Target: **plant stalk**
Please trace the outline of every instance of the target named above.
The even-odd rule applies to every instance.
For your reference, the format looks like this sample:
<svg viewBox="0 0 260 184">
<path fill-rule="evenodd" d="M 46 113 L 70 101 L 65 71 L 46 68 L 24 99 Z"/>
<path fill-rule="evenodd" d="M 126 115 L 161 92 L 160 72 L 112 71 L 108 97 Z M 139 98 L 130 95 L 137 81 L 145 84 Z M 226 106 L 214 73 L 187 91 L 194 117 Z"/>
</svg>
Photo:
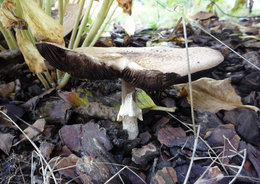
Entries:
<svg viewBox="0 0 260 184">
<path fill-rule="evenodd" d="M 80 26 L 79 27 L 78 33 L 77 34 L 76 39 L 73 45 L 73 48 L 77 48 L 79 44 L 82 34 L 85 28 L 89 18 L 90 9 L 91 9 L 93 2 L 93 0 L 89 0 L 88 2 L 86 11 L 82 21 L 81 22 Z"/>
<path fill-rule="evenodd" d="M 59 4 L 58 2 L 59 6 L 59 22 L 62 26 L 63 25 L 63 21 L 64 11 L 65 10 L 63 4 L 63 0 L 59 0 Z"/>
<path fill-rule="evenodd" d="M 82 0 L 80 5 L 80 9 L 79 9 L 76 21 L 73 29 L 72 34 L 70 38 L 70 40 L 68 48 L 71 49 L 72 49 L 75 41 L 75 38 L 79 24 L 82 13 L 83 7 L 84 9 L 85 0 Z"/>
<path fill-rule="evenodd" d="M 0 30 L 4 37 L 10 50 L 13 50 L 19 47 L 17 45 L 15 39 L 11 31 L 10 30 L 6 30 L 0 21 Z"/>
<path fill-rule="evenodd" d="M 102 33 L 103 33 L 108 24 L 111 20 L 118 6 L 119 5 L 116 5 L 110 14 L 111 15 L 106 16 L 106 17 L 103 23 L 99 29 L 97 33 L 92 41 L 89 46 L 91 47 L 94 46 L 97 41 Z"/>
<path fill-rule="evenodd" d="M 52 0 L 45 0 L 45 12 L 49 15 L 51 15 L 51 2 L 50 1 Z"/>
<path fill-rule="evenodd" d="M 36 74 L 38 78 L 44 86 L 44 87 L 46 90 L 50 89 L 50 87 L 48 83 L 42 74 Z"/>
<path fill-rule="evenodd" d="M 89 46 L 89 45 L 98 31 L 100 27 L 104 21 L 107 15 L 108 11 L 112 4 L 113 0 L 104 0 L 100 10 L 94 22 L 92 27 L 84 41 L 82 45 L 82 47 L 84 47 Z"/>
</svg>

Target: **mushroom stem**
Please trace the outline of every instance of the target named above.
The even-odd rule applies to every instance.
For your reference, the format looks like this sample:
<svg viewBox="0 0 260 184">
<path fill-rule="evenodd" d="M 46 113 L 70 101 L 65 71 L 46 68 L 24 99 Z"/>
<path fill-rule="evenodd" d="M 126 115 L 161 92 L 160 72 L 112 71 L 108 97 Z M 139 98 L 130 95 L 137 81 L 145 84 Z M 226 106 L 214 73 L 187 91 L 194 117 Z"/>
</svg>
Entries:
<svg viewBox="0 0 260 184">
<path fill-rule="evenodd" d="M 135 91 L 135 87 L 129 83 L 125 82 L 127 81 L 122 80 L 122 106 L 121 104 L 120 110 L 117 117 L 118 121 L 122 121 L 123 125 L 123 129 L 125 129 L 128 133 L 128 139 L 131 140 L 135 139 L 138 135 L 139 131 L 138 130 L 138 124 L 137 119 L 138 117 L 141 121 L 142 119 L 142 113 L 141 109 L 137 106 L 133 99 L 133 96 Z"/>
</svg>

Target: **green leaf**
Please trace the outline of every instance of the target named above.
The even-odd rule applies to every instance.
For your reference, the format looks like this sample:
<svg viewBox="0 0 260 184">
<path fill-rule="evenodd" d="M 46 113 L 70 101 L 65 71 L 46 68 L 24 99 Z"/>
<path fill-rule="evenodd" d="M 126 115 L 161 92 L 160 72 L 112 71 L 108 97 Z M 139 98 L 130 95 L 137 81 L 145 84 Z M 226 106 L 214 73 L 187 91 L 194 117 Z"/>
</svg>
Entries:
<svg viewBox="0 0 260 184">
<path fill-rule="evenodd" d="M 209 11 L 212 11 L 214 4 L 214 2 L 210 2 L 212 3 L 208 4 L 206 9 Z"/>
<path fill-rule="evenodd" d="M 246 3 L 246 0 L 236 0 L 235 4 L 232 10 L 231 9 L 232 14 L 236 13 L 243 8 Z"/>
<path fill-rule="evenodd" d="M 174 0 L 169 0 L 168 2 L 168 6 L 170 6 L 176 1 Z"/>
<path fill-rule="evenodd" d="M 175 112 L 175 109 L 177 108 L 170 108 L 159 106 L 157 106 L 149 96 L 149 95 L 146 94 L 146 92 L 140 89 L 137 89 L 136 94 L 136 101 L 135 101 L 137 105 L 140 109 L 145 109 L 150 108 L 151 110 L 155 110 L 171 112 Z"/>
<path fill-rule="evenodd" d="M 196 4 L 199 5 L 200 5 L 201 1 L 202 0 L 196 0 Z"/>
</svg>

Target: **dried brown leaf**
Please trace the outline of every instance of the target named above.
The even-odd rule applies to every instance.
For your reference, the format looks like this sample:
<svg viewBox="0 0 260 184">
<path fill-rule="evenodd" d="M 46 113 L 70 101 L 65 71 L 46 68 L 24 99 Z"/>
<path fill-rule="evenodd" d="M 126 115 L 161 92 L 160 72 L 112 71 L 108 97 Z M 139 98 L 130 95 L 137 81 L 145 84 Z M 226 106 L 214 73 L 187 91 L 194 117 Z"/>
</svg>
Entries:
<svg viewBox="0 0 260 184">
<path fill-rule="evenodd" d="M 37 74 L 40 73 L 41 73 L 47 70 L 46 66 L 44 62 L 44 58 L 41 56 L 39 52 L 29 40 L 23 38 L 19 30 L 17 30 L 16 33 L 17 42 L 20 50 L 21 50 L 22 53 L 26 63 L 32 72 Z"/>
<path fill-rule="evenodd" d="M 10 83 L 0 85 L 0 97 L 4 97 L 7 96 L 14 91 L 15 87 L 15 83 L 14 82 L 10 82 Z"/>
<path fill-rule="evenodd" d="M 0 149 L 5 153 L 8 155 L 12 146 L 12 142 L 15 136 L 14 136 L 9 133 L 5 134 L 6 133 L 0 133 Z"/>
<path fill-rule="evenodd" d="M 131 13 L 132 9 L 132 0 L 117 0 L 119 7 L 123 8 L 124 13 L 128 13 L 130 16 L 132 12 Z"/>
<path fill-rule="evenodd" d="M 63 34 L 63 26 L 61 25 L 50 16 L 45 13 L 38 5 L 34 0 L 20 0 L 20 1 L 25 19 L 29 26 L 34 37 L 35 37 L 37 41 L 47 41 L 55 43 L 62 45 L 64 45 Z"/>
<path fill-rule="evenodd" d="M 60 158 L 57 157 L 52 159 L 51 165 L 54 164 L 54 167 L 60 174 L 61 175 L 71 179 L 77 177 L 76 170 L 76 164 L 79 158 L 75 155 L 74 154 L 70 154 L 70 155 L 66 157 Z M 59 161 L 55 162 L 57 158 L 58 160 Z"/>
<path fill-rule="evenodd" d="M 12 0 L 4 0 L 2 4 L 0 10 L 0 20 L 5 28 L 8 29 L 14 27 L 14 28 L 25 29 L 27 28 L 27 23 L 22 19 L 18 17 L 14 14 L 14 12 L 16 9 L 16 3 Z"/>
<path fill-rule="evenodd" d="M 25 129 L 24 132 L 29 138 L 32 138 L 38 135 L 42 132 L 43 132 L 46 122 L 45 119 L 38 119 L 33 125 Z M 22 133 L 21 137 L 22 139 L 26 139 L 24 135 Z"/>
<path fill-rule="evenodd" d="M 254 106 L 244 105 L 242 104 L 240 96 L 236 94 L 234 89 L 231 84 L 231 80 L 230 78 L 222 80 L 216 80 L 209 78 L 202 78 L 193 82 L 192 83 L 192 91 L 194 107 L 196 109 L 207 111 L 214 113 L 218 112 L 220 110 L 231 110 L 237 108 L 248 108 L 256 111 L 260 110 L 258 108 Z M 179 90 L 182 97 L 183 96 L 187 95 L 188 102 L 190 103 L 190 99 L 188 83 L 184 84 L 175 85 L 175 88 Z"/>
</svg>

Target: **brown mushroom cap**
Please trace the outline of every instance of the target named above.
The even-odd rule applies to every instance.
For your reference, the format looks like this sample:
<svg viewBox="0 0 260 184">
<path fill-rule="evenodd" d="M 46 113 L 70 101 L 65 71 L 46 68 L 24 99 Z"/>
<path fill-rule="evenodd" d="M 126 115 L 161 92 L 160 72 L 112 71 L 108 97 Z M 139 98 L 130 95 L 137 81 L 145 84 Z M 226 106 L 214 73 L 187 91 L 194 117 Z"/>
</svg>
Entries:
<svg viewBox="0 0 260 184">
<path fill-rule="evenodd" d="M 187 66 L 186 52 L 185 48 L 153 47 L 134 48 L 130 47 L 126 48 L 109 47 L 105 48 L 99 47 L 92 47 L 78 48 L 73 50 L 51 43 L 44 42 L 37 44 L 37 47 L 42 56 L 53 66 L 74 76 L 79 78 L 98 79 L 110 79 L 121 78 L 133 85 L 142 89 L 157 90 L 175 84 L 187 81 L 187 77 L 188 73 Z M 202 47 L 189 48 L 190 67 L 192 74 L 199 75 L 212 69 L 223 61 L 223 57 L 221 53 L 213 49 Z"/>
</svg>

